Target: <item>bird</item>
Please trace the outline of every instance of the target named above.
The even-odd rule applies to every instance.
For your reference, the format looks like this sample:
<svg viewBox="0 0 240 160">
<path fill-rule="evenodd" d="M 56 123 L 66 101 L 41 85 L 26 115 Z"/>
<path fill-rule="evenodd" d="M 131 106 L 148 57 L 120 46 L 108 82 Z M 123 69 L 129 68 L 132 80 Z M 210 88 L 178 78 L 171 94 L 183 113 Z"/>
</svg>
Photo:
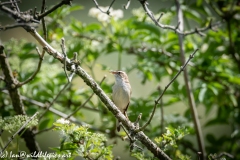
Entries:
<svg viewBox="0 0 240 160">
<path fill-rule="evenodd" d="M 131 87 L 127 74 L 123 71 L 110 71 L 115 77 L 115 83 L 112 87 L 112 98 L 114 103 L 118 108 L 125 116 L 128 120 L 127 111 L 130 101 L 131 94 L 132 92 Z M 118 133 L 120 130 L 120 126 L 118 121 L 117 125 L 117 129 Z"/>
</svg>

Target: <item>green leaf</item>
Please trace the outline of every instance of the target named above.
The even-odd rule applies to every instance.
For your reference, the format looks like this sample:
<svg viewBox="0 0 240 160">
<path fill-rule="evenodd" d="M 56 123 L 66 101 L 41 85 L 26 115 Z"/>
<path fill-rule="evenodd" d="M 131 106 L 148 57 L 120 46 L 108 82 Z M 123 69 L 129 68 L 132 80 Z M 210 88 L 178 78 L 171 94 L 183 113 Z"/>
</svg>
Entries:
<svg viewBox="0 0 240 160">
<path fill-rule="evenodd" d="M 209 142 L 213 144 L 217 143 L 216 142 L 216 140 L 214 136 L 212 135 L 214 134 L 207 134 L 206 138 L 208 141 Z"/>
<path fill-rule="evenodd" d="M 198 98 L 200 102 L 203 102 L 205 95 L 205 94 L 207 90 L 207 88 L 205 86 L 204 88 L 200 88 L 202 89 L 200 90 Z"/>
<path fill-rule="evenodd" d="M 142 29 L 150 31 L 150 33 L 154 33 L 155 35 L 159 37 L 160 36 L 160 32 L 159 27 L 156 26 L 152 24 L 144 22 L 139 22 L 135 21 L 133 22 L 135 29 L 137 29 L 141 30 Z"/>
<path fill-rule="evenodd" d="M 238 85 L 240 85 L 240 77 L 235 77 L 231 76 L 229 79 L 229 82 L 234 83 Z"/>
<path fill-rule="evenodd" d="M 202 5 L 202 1 L 204 0 L 197 0 L 197 6 L 198 6 Z"/>
<path fill-rule="evenodd" d="M 99 30 L 103 27 L 99 24 L 97 23 L 91 23 L 93 24 L 88 24 L 90 25 L 86 26 L 84 30 L 88 32 L 89 31 L 94 31 Z"/>
<path fill-rule="evenodd" d="M 230 95 L 230 99 L 233 105 L 233 106 L 237 107 L 238 105 L 238 103 L 235 96 L 231 94 Z"/>
<path fill-rule="evenodd" d="M 48 118 L 46 119 L 44 119 L 44 120 L 40 122 L 39 126 L 39 130 L 42 130 L 48 127 L 48 125 L 49 127 L 51 123 L 52 125 L 52 120 Z"/>
</svg>

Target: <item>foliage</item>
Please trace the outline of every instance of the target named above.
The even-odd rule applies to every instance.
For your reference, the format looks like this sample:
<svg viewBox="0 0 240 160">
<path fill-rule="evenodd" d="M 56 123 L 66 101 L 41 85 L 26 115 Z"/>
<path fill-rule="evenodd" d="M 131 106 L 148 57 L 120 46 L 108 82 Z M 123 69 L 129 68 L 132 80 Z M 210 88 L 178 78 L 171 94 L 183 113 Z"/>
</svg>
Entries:
<svg viewBox="0 0 240 160">
<path fill-rule="evenodd" d="M 112 153 L 112 146 L 106 146 L 106 144 L 107 138 L 102 134 L 89 132 L 87 126 L 80 126 L 80 127 L 74 124 L 69 122 L 68 120 L 60 119 L 54 123 L 55 129 L 56 130 L 60 131 L 61 140 L 61 144 L 59 148 L 53 148 L 58 154 L 65 153 L 71 153 L 71 158 L 78 156 L 82 157 L 86 159 L 99 159 L 110 160 L 113 158 Z"/>
<path fill-rule="evenodd" d="M 106 72 L 112 67 L 100 63 L 101 58 L 114 55 L 118 60 L 114 59 L 115 69 L 124 70 L 129 74 L 139 78 L 142 85 L 152 83 L 151 93 L 142 97 L 133 97 L 128 111 L 129 119 L 134 122 L 139 114 L 143 113 L 140 125 L 144 124 L 148 119 L 154 105 L 155 100 L 168 80 L 173 78 L 181 66 L 179 52 L 179 46 L 177 34 L 171 31 L 158 28 L 147 16 L 142 9 L 134 9 L 132 17 L 125 19 L 108 18 L 106 22 L 102 20 L 88 24 L 71 17 L 69 24 L 65 22 L 64 18 L 73 11 L 83 7 L 73 6 L 60 8 L 47 17 L 48 39 L 49 43 L 60 51 L 60 39 L 65 36 L 68 56 L 72 57 L 74 52 L 78 52 L 78 58 L 82 65 L 96 81 L 100 82 L 99 73 Z M 239 129 L 240 121 L 240 92 L 239 55 L 233 56 L 239 52 L 240 41 L 239 18 L 239 6 L 230 7 L 230 3 L 219 1 L 210 2 L 209 6 L 215 5 L 219 14 L 212 13 L 214 8 L 209 8 L 203 1 L 199 0 L 195 3 L 181 3 L 185 17 L 186 29 L 192 29 L 195 24 L 200 27 L 208 25 L 210 18 L 215 22 L 220 19 L 226 20 L 217 31 L 208 30 L 202 38 L 197 34 L 186 36 L 183 42 L 187 58 L 197 47 L 199 50 L 188 68 L 190 80 L 193 89 L 194 99 L 202 112 L 200 118 L 203 122 L 204 131 L 218 126 L 223 134 L 216 131 L 206 133 L 206 149 L 208 154 L 226 152 L 234 155 L 236 159 L 240 159 L 239 148 L 240 133 Z M 53 149 L 58 153 L 70 152 L 76 156 L 91 157 L 112 158 L 111 147 L 104 144 L 107 140 L 102 134 L 93 131 L 95 126 L 99 132 L 107 133 L 107 137 L 114 138 L 118 135 L 115 132 L 115 117 L 109 113 L 99 99 L 94 97 L 78 112 L 74 116 L 81 122 L 89 123 L 89 128 L 75 125 L 71 123 L 63 124 L 55 121 L 60 117 L 49 111 L 39 122 L 38 129 L 43 130 L 55 124 L 57 130 L 61 131 L 61 146 Z M 186 88 L 180 76 L 165 93 L 162 105 L 158 105 L 153 121 L 144 132 L 148 135 L 150 139 L 155 139 L 161 148 L 165 149 L 173 159 L 197 159 L 195 139 L 188 141 L 187 137 L 192 137 L 195 133 L 189 108 L 187 106 L 187 99 Z M 59 63 L 46 53 L 41 70 L 31 82 L 20 88 L 20 94 L 43 103 L 49 104 L 55 97 L 67 82 L 65 75 Z M 31 75 L 36 67 L 38 57 L 35 50 L 36 44 L 24 41 L 11 40 L 4 44 L 12 68 L 17 72 L 16 79 L 22 81 Z M 89 88 L 84 85 L 80 79 L 75 77 L 72 84 L 61 94 L 53 105 L 54 108 L 68 115 L 85 102 L 92 92 Z M 3 117 L 14 115 L 8 95 L 1 94 L 0 99 L 0 110 Z M 175 25 L 176 9 L 173 5 L 168 9 L 161 9 L 157 15 L 161 12 L 166 12 L 160 21 L 165 24 Z M 33 114 L 38 110 L 45 111 L 28 101 L 23 101 L 28 114 Z M 139 159 L 153 159 L 151 153 L 147 152 L 135 152 L 131 155 Z M 112 83 L 104 81 L 101 87 L 110 97 Z M 91 113 L 94 118 L 90 120 L 85 111 L 93 111 L 98 113 Z M 164 111 L 164 121 L 160 123 L 161 114 L 158 113 L 162 110 Z M 171 115 L 165 115 L 165 111 L 170 108 Z M 4 83 L 0 81 L 0 87 L 4 88 Z M 160 130 L 163 125 L 167 132 Z M 76 83 L 80 83 L 80 87 L 75 87 Z M 97 114 L 101 118 L 95 118 Z M 186 139 L 181 139 L 184 135 Z"/>
<path fill-rule="evenodd" d="M 13 134 L 14 133 L 20 129 L 28 120 L 29 122 L 30 117 L 29 117 L 25 115 L 15 115 L 17 116 L 9 117 L 5 117 L 3 120 L 1 116 L 0 118 L 0 125 L 2 130 L 7 131 Z M 34 126 L 38 124 L 38 120 L 36 117 L 32 119 L 26 126 L 26 128 L 29 128 Z"/>
</svg>

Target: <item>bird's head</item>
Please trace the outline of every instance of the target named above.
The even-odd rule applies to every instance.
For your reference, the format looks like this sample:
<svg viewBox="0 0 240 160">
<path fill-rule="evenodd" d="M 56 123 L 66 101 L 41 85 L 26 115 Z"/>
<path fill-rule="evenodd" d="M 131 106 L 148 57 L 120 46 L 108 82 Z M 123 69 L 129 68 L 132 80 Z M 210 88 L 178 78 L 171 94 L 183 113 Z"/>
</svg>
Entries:
<svg viewBox="0 0 240 160">
<path fill-rule="evenodd" d="M 116 81 L 121 80 L 127 82 L 129 82 L 127 74 L 123 71 L 110 71 L 110 73 L 112 73 L 115 77 Z"/>
</svg>

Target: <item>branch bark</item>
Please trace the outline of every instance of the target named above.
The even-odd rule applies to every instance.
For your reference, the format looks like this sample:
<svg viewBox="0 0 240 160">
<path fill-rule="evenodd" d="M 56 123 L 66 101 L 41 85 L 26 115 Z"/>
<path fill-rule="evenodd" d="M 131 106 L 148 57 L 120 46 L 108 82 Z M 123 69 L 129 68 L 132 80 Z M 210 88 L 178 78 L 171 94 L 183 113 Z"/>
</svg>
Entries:
<svg viewBox="0 0 240 160">
<path fill-rule="evenodd" d="M 201 153 L 200 159 L 205 159 L 206 155 L 205 146 L 200 123 L 198 117 L 198 113 L 196 107 L 190 81 L 189 82 L 187 67 L 183 72 L 185 85 L 186 85 L 187 94 L 189 103 L 189 105 L 194 123 L 195 130 L 197 135 L 198 146 Z M 184 36 L 180 34 L 178 34 L 178 37 L 180 49 L 180 57 L 182 65 L 184 64 L 186 60 L 185 61 L 184 43 Z M 183 31 L 184 30 L 184 26 L 183 13 L 180 7 L 179 1 L 177 0 L 175 0 L 177 8 L 178 21 L 181 22 L 179 26 L 179 30 Z"/>
<path fill-rule="evenodd" d="M 77 75 L 81 77 L 84 81 L 93 91 L 100 99 L 105 105 L 115 116 L 127 129 L 130 132 L 134 132 L 138 140 L 150 150 L 154 155 L 156 157 L 160 159 L 165 159 L 170 160 L 171 158 L 167 155 L 154 143 L 142 132 L 136 132 L 135 127 L 130 121 L 126 119 L 126 118 L 105 93 L 95 81 L 87 73 L 81 66 L 75 63 L 72 63 L 66 56 L 66 61 L 67 69 L 72 72 L 74 71 Z M 63 55 L 55 49 L 48 44 L 36 31 L 34 28 L 29 28 L 27 31 L 44 47 L 46 51 L 56 59 L 63 63 L 64 59 L 65 59 Z"/>
<path fill-rule="evenodd" d="M 5 54 L 3 45 L 0 44 L 0 63 L 5 79 L 6 86 L 8 90 L 10 97 L 12 101 L 12 105 L 15 111 L 18 115 L 23 114 L 21 115 L 26 115 L 21 97 L 20 98 L 20 93 L 17 87 L 16 86 L 16 80 L 15 80 L 11 69 Z M 32 154 L 35 150 L 36 151 L 38 152 L 40 149 L 37 142 L 36 142 L 33 131 L 29 129 L 25 129 L 27 130 L 23 133 L 22 138 L 24 138 L 26 145 Z"/>
</svg>

